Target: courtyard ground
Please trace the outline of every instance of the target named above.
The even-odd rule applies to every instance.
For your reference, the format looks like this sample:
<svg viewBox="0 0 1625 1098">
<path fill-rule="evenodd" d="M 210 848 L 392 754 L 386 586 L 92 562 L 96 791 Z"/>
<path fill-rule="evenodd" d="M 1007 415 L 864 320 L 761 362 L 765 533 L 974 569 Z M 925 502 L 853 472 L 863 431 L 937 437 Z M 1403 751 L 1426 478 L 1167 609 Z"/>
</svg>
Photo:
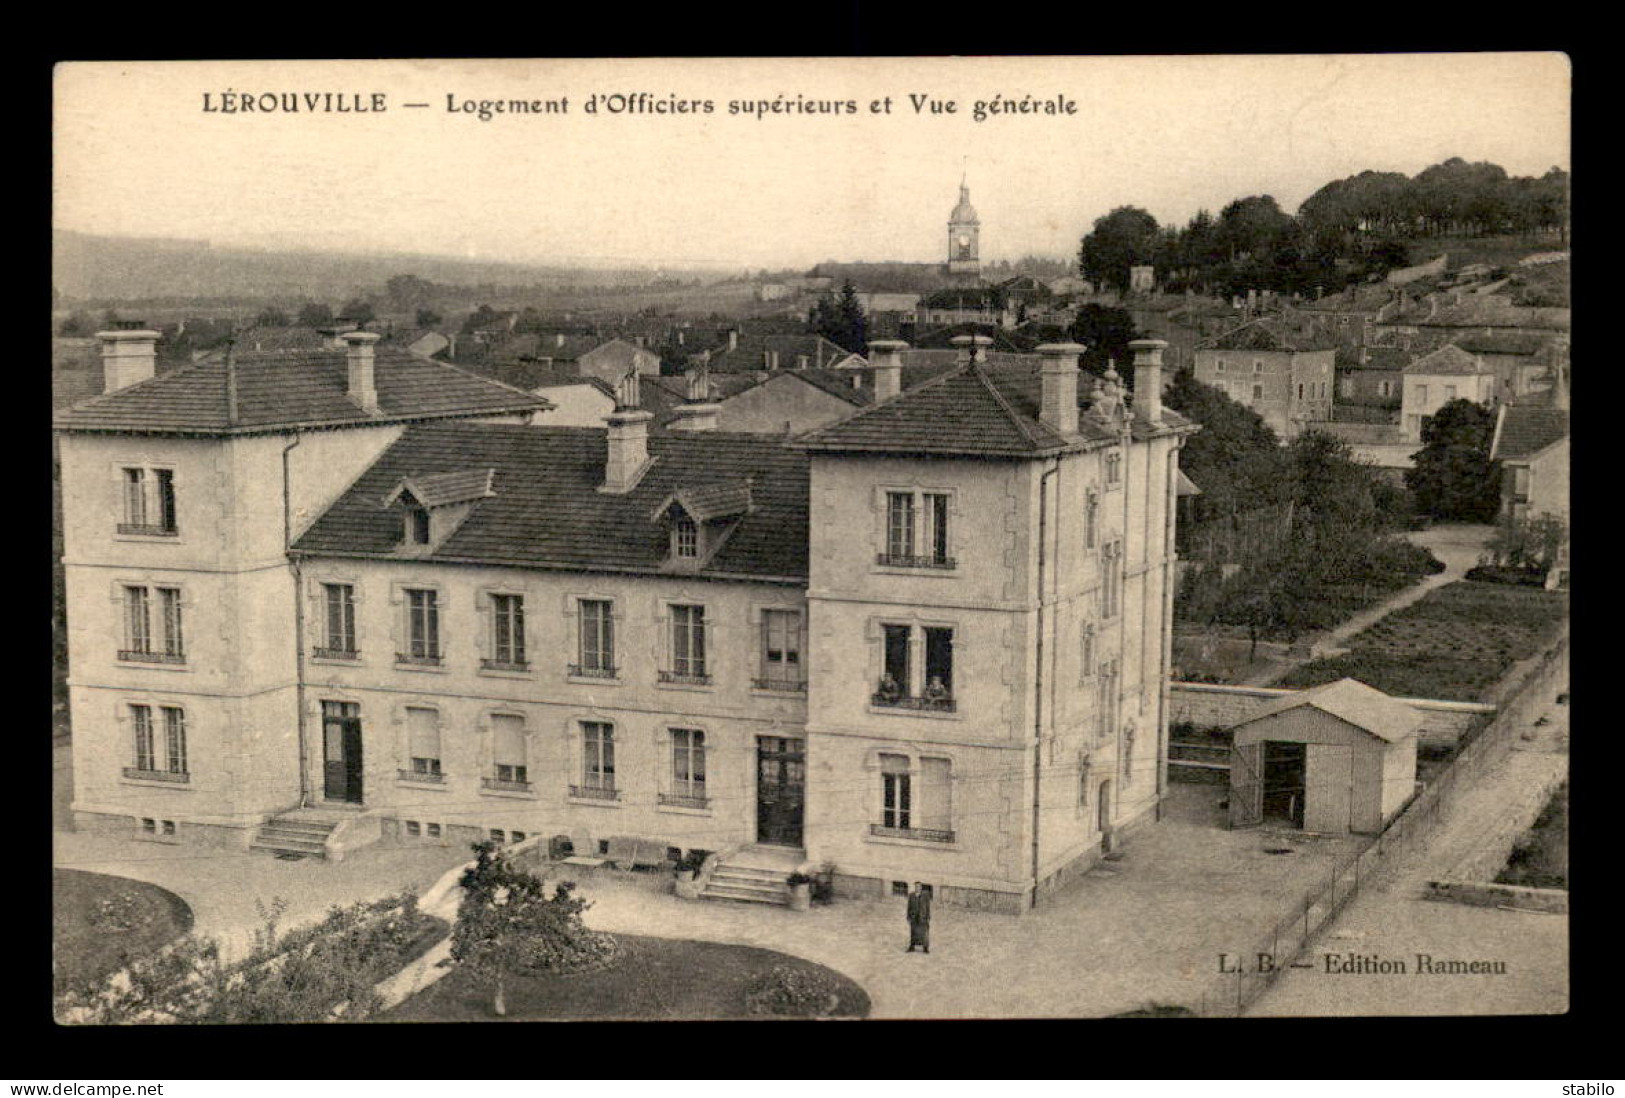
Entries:
<svg viewBox="0 0 1625 1098">
<path fill-rule="evenodd" d="M 1123 859 L 1086 874 L 1035 912 L 1016 917 L 936 906 L 930 954 L 906 953 L 907 931 L 902 899 L 839 902 L 803 913 L 749 904 L 681 901 L 607 874 L 581 879 L 581 893 L 595 904 L 585 917 L 589 926 L 610 932 L 745 945 L 777 950 L 828 966 L 866 989 L 874 1018 L 1088 1017 L 1193 1000 L 1217 970 L 1219 953 L 1236 954 L 1283 911 L 1322 881 L 1335 855 L 1352 848 L 1354 840 L 1309 840 L 1293 843 L 1294 856 L 1267 856 L 1262 848 L 1282 845 L 1283 837 L 1266 831 L 1223 831 L 1217 804 L 1222 787 L 1174 784 L 1164 820 L 1140 830 L 1125 846 Z M 280 897 L 289 902 L 284 927 L 316 919 L 331 905 L 372 898 L 409 886 L 422 890 L 471 855 L 453 847 L 365 848 L 338 864 L 282 860 L 263 854 L 171 845 L 60 831 L 55 834 L 56 865 L 148 881 L 178 894 L 194 910 L 196 933 L 219 936 L 235 949 L 247 944 L 260 921 L 256 906 Z"/>
<path fill-rule="evenodd" d="M 1382 886 L 1364 890 L 1334 922 L 1305 961 L 1314 960 L 1316 968 L 1290 970 L 1252 1006 L 1251 1015 L 1481 1015 L 1562 1013 L 1568 1007 L 1568 916 L 1431 901 L 1420 897 L 1427 880 L 1449 877 L 1452 869 L 1474 852 L 1511 802 L 1568 769 L 1568 707 L 1552 703 L 1543 712 L 1549 723 L 1529 728 L 1531 739 L 1519 742 L 1494 769 L 1479 777 L 1451 807 L 1425 847 L 1406 856 L 1396 874 Z M 1353 953 L 1408 961 L 1406 975 L 1326 975 L 1322 955 Z M 1419 952 L 1440 959 L 1505 961 L 1506 975 L 1418 975 L 1415 958 Z"/>
</svg>

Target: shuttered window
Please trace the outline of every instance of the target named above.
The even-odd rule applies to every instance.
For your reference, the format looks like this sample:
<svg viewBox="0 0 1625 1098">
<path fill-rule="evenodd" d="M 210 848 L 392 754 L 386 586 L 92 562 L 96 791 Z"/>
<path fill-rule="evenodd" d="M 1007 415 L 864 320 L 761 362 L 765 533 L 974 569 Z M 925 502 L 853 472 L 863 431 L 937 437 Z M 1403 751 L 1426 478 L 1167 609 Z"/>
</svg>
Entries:
<svg viewBox="0 0 1625 1098">
<path fill-rule="evenodd" d="M 439 776 L 442 772 L 439 715 L 436 710 L 426 708 L 410 707 L 406 709 L 409 745 L 410 769 L 415 774 Z"/>
<path fill-rule="evenodd" d="M 499 780 L 513 782 L 528 782 L 528 764 L 523 719 L 512 715 L 494 715 L 492 721 L 494 775 Z"/>
</svg>

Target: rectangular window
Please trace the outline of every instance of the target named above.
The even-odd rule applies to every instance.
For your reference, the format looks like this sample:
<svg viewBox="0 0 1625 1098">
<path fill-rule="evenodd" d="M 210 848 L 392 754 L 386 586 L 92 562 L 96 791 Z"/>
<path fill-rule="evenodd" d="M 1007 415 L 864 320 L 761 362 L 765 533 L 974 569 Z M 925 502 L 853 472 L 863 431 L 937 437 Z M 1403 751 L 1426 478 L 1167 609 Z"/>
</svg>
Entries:
<svg viewBox="0 0 1625 1098">
<path fill-rule="evenodd" d="M 612 603 L 607 600 L 583 600 L 579 601 L 579 663 L 573 671 L 578 674 L 612 678 L 615 669 L 614 658 Z"/>
<path fill-rule="evenodd" d="M 438 592 L 428 589 L 408 589 L 405 593 L 407 600 L 407 633 L 408 645 L 406 655 L 410 661 L 438 663 L 441 653 L 438 623 Z"/>
<path fill-rule="evenodd" d="M 177 660 L 184 658 L 182 622 L 181 591 L 175 588 L 159 587 L 158 591 L 163 625 L 163 654 L 167 657 Z"/>
<path fill-rule="evenodd" d="M 1216 366 L 1216 372 L 1221 373 L 1226 373 L 1226 364 L 1224 359 L 1218 359 Z"/>
<path fill-rule="evenodd" d="M 883 677 L 880 692 L 883 697 L 890 693 L 899 699 L 912 695 L 910 649 L 911 627 L 904 625 L 884 625 L 884 630 Z"/>
<path fill-rule="evenodd" d="M 1457 387 L 1452 385 L 1447 385 L 1443 387 L 1443 401 L 1448 402 L 1457 399 Z"/>
<path fill-rule="evenodd" d="M 1340 387 L 1341 394 L 1345 397 L 1354 397 L 1356 389 L 1355 379 L 1351 377 L 1341 378 Z"/>
<path fill-rule="evenodd" d="M 1086 502 L 1085 523 L 1085 533 L 1086 547 L 1092 549 L 1096 547 L 1098 534 L 1098 518 L 1100 501 L 1097 493 L 1091 490 L 1088 494 Z"/>
<path fill-rule="evenodd" d="M 926 526 L 926 546 L 933 561 L 942 565 L 949 561 L 949 495 L 932 493 L 924 495 Z"/>
<path fill-rule="evenodd" d="M 1108 488 L 1115 487 L 1121 483 L 1121 470 L 1122 454 L 1117 451 L 1111 451 L 1104 455 L 1105 481 Z"/>
<path fill-rule="evenodd" d="M 172 774 L 187 774 L 187 762 L 184 712 L 179 707 L 161 707 L 164 723 L 166 754 L 165 770 Z"/>
<path fill-rule="evenodd" d="M 1418 414 L 1414 414 L 1406 416 L 1407 429 L 1413 435 L 1419 435 L 1421 430 L 1421 422 L 1423 417 Z"/>
<path fill-rule="evenodd" d="M 925 684 L 924 697 L 929 701 L 946 702 L 953 698 L 953 632 L 952 628 L 928 627 L 924 629 L 925 641 Z"/>
<path fill-rule="evenodd" d="M 1302 383 L 1298 383 L 1297 388 L 1297 399 L 1301 401 L 1301 400 L 1305 399 L 1305 385 Z"/>
<path fill-rule="evenodd" d="M 582 722 L 583 752 L 583 787 L 589 795 L 614 792 L 615 787 L 615 775 L 613 725 L 605 722 Z"/>
<path fill-rule="evenodd" d="M 1416 394 L 1416 399 L 1419 404 L 1426 405 L 1428 398 L 1428 387 L 1425 385 L 1418 385 L 1415 390 Z"/>
<path fill-rule="evenodd" d="M 705 607 L 700 605 L 673 605 L 671 609 L 672 615 L 672 639 L 673 677 L 685 680 L 701 680 L 706 678 L 706 643 Z"/>
<path fill-rule="evenodd" d="M 1084 623 L 1081 630 L 1080 647 L 1080 679 L 1087 679 L 1094 671 L 1095 626 L 1091 623 Z"/>
<path fill-rule="evenodd" d="M 670 730 L 672 746 L 673 792 L 676 797 L 702 802 L 706 799 L 706 761 L 705 733 L 700 730 L 675 728 Z"/>
<path fill-rule="evenodd" d="M 526 665 L 523 602 L 522 595 L 491 595 L 493 628 L 493 662 L 500 667 L 522 668 Z"/>
<path fill-rule="evenodd" d="M 132 526 L 148 526 L 146 470 L 142 468 L 124 468 L 124 502 L 125 524 Z"/>
<path fill-rule="evenodd" d="M 699 555 L 698 527 L 692 518 L 679 512 L 675 517 L 673 527 L 673 556 L 684 559 L 697 559 Z"/>
<path fill-rule="evenodd" d="M 142 771 L 154 771 L 158 769 L 156 760 L 151 708 L 145 705 L 131 705 L 130 709 L 134 731 L 134 769 Z"/>
<path fill-rule="evenodd" d="M 178 531 L 173 469 L 158 469 L 154 471 L 158 493 L 158 526 L 162 532 L 172 534 Z"/>
<path fill-rule="evenodd" d="M 1392 382 L 1386 380 L 1378 382 L 1378 394 L 1383 397 L 1390 397 L 1392 394 Z"/>
<path fill-rule="evenodd" d="M 124 770 L 127 777 L 186 779 L 188 771 L 184 711 L 177 707 L 159 706 L 162 736 L 154 722 L 152 707 L 144 704 L 133 704 L 129 706 L 133 729 L 133 767 Z"/>
<path fill-rule="evenodd" d="M 408 776 L 420 779 L 426 778 L 437 780 L 442 776 L 439 713 L 433 709 L 414 707 L 407 707 L 406 712 L 408 730 L 410 767 Z"/>
<path fill-rule="evenodd" d="M 799 689 L 803 683 L 800 647 L 800 613 L 795 611 L 764 610 L 762 617 L 763 651 L 762 682 L 757 685 L 767 688 Z"/>
<path fill-rule="evenodd" d="M 882 826 L 894 829 L 909 829 L 912 825 L 912 793 L 909 760 L 906 756 L 887 754 L 881 754 L 880 759 L 882 774 Z"/>
<path fill-rule="evenodd" d="M 888 508 L 887 554 L 894 558 L 915 556 L 915 500 L 912 493 L 891 492 L 887 494 Z"/>
<path fill-rule="evenodd" d="M 126 586 L 125 591 L 126 621 L 126 643 L 128 652 L 136 654 L 152 654 L 152 646 L 149 593 L 146 587 Z"/>
<path fill-rule="evenodd" d="M 1263 361 L 1255 359 L 1253 363 L 1253 374 L 1261 374 L 1264 372 Z"/>
<path fill-rule="evenodd" d="M 356 644 L 354 586 L 347 584 L 323 584 L 323 595 L 326 629 L 326 641 L 324 655 L 353 656 L 357 653 Z"/>
<path fill-rule="evenodd" d="M 494 778 L 501 783 L 528 784 L 528 764 L 523 719 L 512 715 L 494 715 L 492 720 Z"/>
<path fill-rule="evenodd" d="M 412 540 L 415 544 L 426 545 L 430 543 L 430 514 L 425 508 L 412 508 L 409 513 L 409 518 Z"/>
<path fill-rule="evenodd" d="M 1258 384 L 1252 385 L 1252 399 L 1255 401 L 1259 401 L 1263 399 L 1263 386 Z"/>
</svg>

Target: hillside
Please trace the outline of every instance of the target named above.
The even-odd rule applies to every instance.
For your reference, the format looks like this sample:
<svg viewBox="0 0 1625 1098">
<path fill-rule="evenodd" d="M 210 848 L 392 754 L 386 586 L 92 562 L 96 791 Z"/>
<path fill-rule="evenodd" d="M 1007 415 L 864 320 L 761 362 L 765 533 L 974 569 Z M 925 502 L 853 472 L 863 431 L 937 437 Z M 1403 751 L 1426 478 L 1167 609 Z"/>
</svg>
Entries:
<svg viewBox="0 0 1625 1098">
<path fill-rule="evenodd" d="M 199 240 L 109 237 L 57 230 L 53 234 L 52 284 L 64 301 L 88 301 L 180 298 L 315 301 L 342 299 L 365 287 L 380 287 L 392 276 L 410 274 L 441 284 L 471 287 L 640 284 L 657 278 L 710 281 L 726 276 L 718 272 L 633 269 L 600 269 L 508 263 L 419 254 L 377 255 L 335 252 L 218 248 Z"/>
</svg>

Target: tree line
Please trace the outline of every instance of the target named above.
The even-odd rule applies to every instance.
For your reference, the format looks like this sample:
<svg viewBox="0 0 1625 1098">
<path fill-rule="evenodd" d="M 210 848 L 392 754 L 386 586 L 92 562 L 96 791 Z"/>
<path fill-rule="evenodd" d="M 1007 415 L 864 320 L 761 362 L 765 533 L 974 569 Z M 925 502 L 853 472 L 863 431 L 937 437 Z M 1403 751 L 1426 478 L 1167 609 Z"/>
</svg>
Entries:
<svg viewBox="0 0 1625 1098">
<path fill-rule="evenodd" d="M 1216 217 L 1202 209 L 1184 226 L 1161 226 L 1148 211 L 1123 205 L 1098 219 L 1080 243 L 1078 266 L 1085 277 L 1126 292 L 1132 266 L 1155 265 L 1163 289 L 1232 295 L 1254 289 L 1310 295 L 1336 290 L 1409 263 L 1408 240 L 1439 235 L 1550 234 L 1567 241 L 1569 175 L 1555 166 L 1541 177 L 1511 177 L 1498 165 L 1453 158 L 1410 177 L 1397 173 L 1365 172 L 1326 184 L 1302 203 L 1296 216 L 1285 213 L 1271 195 L 1256 195 L 1232 200 Z"/>
</svg>

